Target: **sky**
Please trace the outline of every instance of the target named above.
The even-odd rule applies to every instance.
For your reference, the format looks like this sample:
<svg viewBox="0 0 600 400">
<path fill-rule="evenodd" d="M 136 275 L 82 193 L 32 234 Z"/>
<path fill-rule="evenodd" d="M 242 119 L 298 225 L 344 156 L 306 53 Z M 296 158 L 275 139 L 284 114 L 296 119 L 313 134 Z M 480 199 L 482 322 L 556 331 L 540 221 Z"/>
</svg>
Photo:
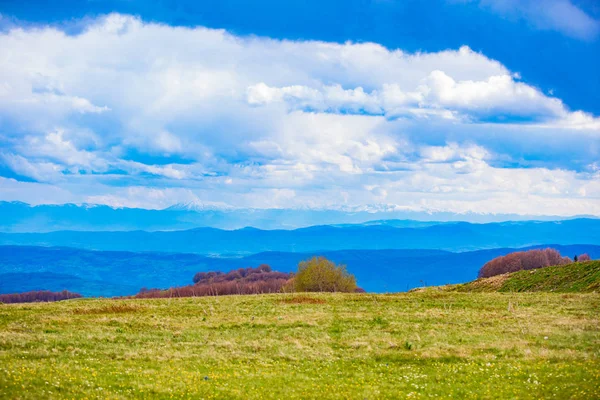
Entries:
<svg viewBox="0 0 600 400">
<path fill-rule="evenodd" d="M 184 202 L 215 208 L 285 208 L 386 211 L 407 211 L 539 215 L 600 215 L 600 3 L 593 0 L 465 0 L 399 1 L 388 0 L 312 1 L 174 1 L 102 0 L 53 2 L 1 0 L 0 5 L 0 200 L 45 204 L 87 203 L 158 209 Z"/>
</svg>

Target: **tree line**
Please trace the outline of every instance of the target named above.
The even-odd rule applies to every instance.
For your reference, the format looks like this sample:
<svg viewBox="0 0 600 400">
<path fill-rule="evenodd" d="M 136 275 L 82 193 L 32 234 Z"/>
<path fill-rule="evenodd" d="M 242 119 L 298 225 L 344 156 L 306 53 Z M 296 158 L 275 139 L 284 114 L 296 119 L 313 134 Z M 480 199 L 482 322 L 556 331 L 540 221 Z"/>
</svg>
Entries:
<svg viewBox="0 0 600 400">
<path fill-rule="evenodd" d="M 58 301 L 82 297 L 82 295 L 64 290 L 60 292 L 44 291 L 31 291 L 22 293 L 10 294 L 0 294 L 0 303 L 19 303 L 42 302 L 49 302 Z"/>
<path fill-rule="evenodd" d="M 355 277 L 347 272 L 346 267 L 342 265 L 338 265 L 323 257 L 314 257 L 299 263 L 297 273 L 285 273 L 272 270 L 270 266 L 264 264 L 257 267 L 242 268 L 225 273 L 217 271 L 205 272 L 199 272 L 193 276 L 193 284 L 185 286 L 166 289 L 143 289 L 133 297 L 138 298 L 159 298 L 209 296 L 276 293 L 285 292 L 365 292 L 357 286 Z"/>
<path fill-rule="evenodd" d="M 194 275 L 193 280 L 194 284 L 180 287 L 169 288 L 165 290 L 159 289 L 142 289 L 134 298 L 156 298 L 185 297 L 252 294 L 272 293 L 276 293 L 280 292 L 283 286 L 290 280 L 291 274 L 280 272 L 272 271 L 269 265 L 264 264 L 255 268 L 249 267 L 236 270 L 225 273 L 218 271 L 204 272 L 200 272 Z"/>
<path fill-rule="evenodd" d="M 199 272 L 194 275 L 192 280 L 193 284 L 179 287 L 174 287 L 167 289 L 152 289 L 142 288 L 133 298 L 160 298 L 256 294 L 290 292 L 365 292 L 357 286 L 355 277 L 347 271 L 345 265 L 338 265 L 323 257 L 314 257 L 299 263 L 297 273 L 288 273 L 273 271 L 269 265 L 263 264 L 256 267 L 242 268 L 225 273 L 219 271 Z M 83 297 L 79 294 L 65 290 L 61 292 L 41 291 L 34 291 L 23 293 L 0 295 L 0 303 L 40 302 L 57 301 Z"/>
</svg>

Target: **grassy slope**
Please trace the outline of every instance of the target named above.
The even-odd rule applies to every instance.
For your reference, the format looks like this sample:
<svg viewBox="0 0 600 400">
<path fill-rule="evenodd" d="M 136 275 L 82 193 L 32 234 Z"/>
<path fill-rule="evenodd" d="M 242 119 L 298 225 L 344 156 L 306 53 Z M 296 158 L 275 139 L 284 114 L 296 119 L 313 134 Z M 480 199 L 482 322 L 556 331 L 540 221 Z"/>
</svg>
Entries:
<svg viewBox="0 0 600 400">
<path fill-rule="evenodd" d="M 600 294 L 516 293 L 465 293 L 432 291 L 386 295 L 335 294 L 235 296 L 149 300 L 81 300 L 44 304 L 0 305 L 0 398 L 42 399 L 47 398 L 355 398 L 600 398 Z"/>
<path fill-rule="evenodd" d="M 450 286 L 446 288 L 450 290 L 472 292 L 488 292 L 492 291 L 507 292 L 600 292 L 600 260 L 591 261 L 526 271 L 521 271 L 489 278 L 485 278 L 463 284 Z"/>
</svg>

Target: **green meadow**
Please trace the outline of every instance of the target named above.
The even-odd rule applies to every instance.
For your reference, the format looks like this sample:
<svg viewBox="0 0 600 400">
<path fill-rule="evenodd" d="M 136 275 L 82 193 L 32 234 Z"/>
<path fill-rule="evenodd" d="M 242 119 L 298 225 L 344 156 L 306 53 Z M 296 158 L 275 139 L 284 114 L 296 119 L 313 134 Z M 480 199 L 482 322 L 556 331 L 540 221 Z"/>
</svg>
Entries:
<svg viewBox="0 0 600 400">
<path fill-rule="evenodd" d="M 467 293 L 430 289 L 424 291 L 389 295 L 353 294 L 283 294 L 142 300 L 83 299 L 52 303 L 0 305 L 0 398 L 15 399 L 178 398 L 269 399 L 342 398 L 355 399 L 404 398 L 517 398 L 600 399 L 600 293 Z"/>
</svg>

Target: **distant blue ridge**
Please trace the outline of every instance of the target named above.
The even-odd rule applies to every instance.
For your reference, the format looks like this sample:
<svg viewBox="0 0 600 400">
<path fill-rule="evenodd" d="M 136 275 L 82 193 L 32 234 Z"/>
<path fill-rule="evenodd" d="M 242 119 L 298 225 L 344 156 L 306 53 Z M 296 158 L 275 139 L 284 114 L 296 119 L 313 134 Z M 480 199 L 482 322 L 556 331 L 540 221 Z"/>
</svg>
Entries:
<svg viewBox="0 0 600 400">
<path fill-rule="evenodd" d="M 513 248 L 499 248 L 456 253 L 438 250 L 341 250 L 300 253 L 282 252 L 266 252 L 240 257 L 209 257 L 197 254 L 182 254 L 151 252 L 95 251 L 70 248 L 26 246 L 0 246 L 0 294 L 22 292 L 33 290 L 72 291 L 87 296 L 102 296 L 106 297 L 136 294 L 141 288 L 166 288 L 191 284 L 195 272 L 217 270 L 226 272 L 235 269 L 268 264 L 275 270 L 288 272 L 296 270 L 297 263 L 314 255 L 322 255 L 338 263 L 347 265 L 348 270 L 356 276 L 359 285 L 370 292 L 402 292 L 416 287 L 466 282 L 475 279 L 481 266 L 492 258 L 518 250 Z M 570 245 L 542 244 L 533 248 L 553 247 L 569 258 L 586 252 L 595 259 L 600 258 L 600 246 L 580 244 Z"/>
</svg>

